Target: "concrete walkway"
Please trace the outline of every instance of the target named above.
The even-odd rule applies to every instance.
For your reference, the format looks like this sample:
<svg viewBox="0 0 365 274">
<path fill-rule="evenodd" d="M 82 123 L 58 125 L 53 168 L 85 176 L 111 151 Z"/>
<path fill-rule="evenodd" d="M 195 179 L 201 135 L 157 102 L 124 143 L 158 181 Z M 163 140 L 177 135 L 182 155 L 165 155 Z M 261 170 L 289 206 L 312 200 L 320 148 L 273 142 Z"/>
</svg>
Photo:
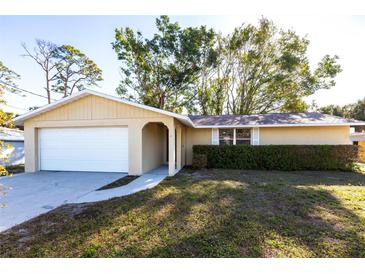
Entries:
<svg viewBox="0 0 365 274">
<path fill-rule="evenodd" d="M 93 191 L 79 198 L 74 202 L 76 203 L 93 202 L 111 199 L 111 198 L 120 197 L 132 194 L 142 190 L 153 188 L 157 185 L 164 179 L 168 176 L 168 170 L 167 166 L 163 166 L 146 173 L 124 186 L 119 187 L 105 190 L 97 191 Z"/>
</svg>

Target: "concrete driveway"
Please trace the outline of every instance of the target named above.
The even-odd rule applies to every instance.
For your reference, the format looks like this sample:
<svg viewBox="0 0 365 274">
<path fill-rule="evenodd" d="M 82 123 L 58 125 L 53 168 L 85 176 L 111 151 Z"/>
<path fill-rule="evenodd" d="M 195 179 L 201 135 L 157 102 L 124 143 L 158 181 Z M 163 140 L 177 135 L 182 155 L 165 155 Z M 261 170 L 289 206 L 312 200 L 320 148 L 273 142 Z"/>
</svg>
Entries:
<svg viewBox="0 0 365 274">
<path fill-rule="evenodd" d="M 25 173 L 9 177 L 1 177 L 0 184 L 5 186 L 6 196 L 0 195 L 0 204 L 5 204 L 5 208 L 0 208 L 0 231 L 4 230 L 55 208 L 63 204 L 76 202 L 80 198 L 97 189 L 118 179 L 127 175 L 126 173 L 110 173 L 88 172 L 51 172 L 41 171 L 34 173 Z"/>
</svg>

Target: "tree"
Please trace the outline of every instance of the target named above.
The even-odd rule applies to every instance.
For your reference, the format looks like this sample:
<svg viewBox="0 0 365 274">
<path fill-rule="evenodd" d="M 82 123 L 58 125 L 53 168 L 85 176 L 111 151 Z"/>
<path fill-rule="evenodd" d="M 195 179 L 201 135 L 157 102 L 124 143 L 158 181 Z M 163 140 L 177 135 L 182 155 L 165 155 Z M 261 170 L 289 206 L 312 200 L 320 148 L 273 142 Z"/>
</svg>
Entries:
<svg viewBox="0 0 365 274">
<path fill-rule="evenodd" d="M 214 30 L 205 27 L 181 29 L 178 23 L 170 23 L 168 16 L 162 16 L 156 20 L 157 31 L 151 39 L 144 38 L 141 32 L 135 32 L 129 28 L 117 30 L 113 47 L 121 62 L 122 79 L 117 91 L 120 96 L 138 101 L 145 104 L 172 111 L 180 111 L 184 108 L 190 112 L 198 112 L 202 114 L 241 114 L 264 113 L 276 111 L 304 111 L 310 107 L 302 99 L 322 89 L 328 89 L 335 85 L 335 76 L 342 71 L 336 56 L 325 55 L 314 69 L 310 67 L 307 52 L 309 41 L 306 37 L 301 37 L 293 31 L 280 29 L 270 20 L 262 18 L 257 25 L 247 24 L 237 28 L 227 36 L 217 35 Z"/>
<path fill-rule="evenodd" d="M 315 110 L 322 113 L 327 114 L 348 118 L 365 121 L 365 98 L 364 98 L 360 100 L 359 100 L 355 103 L 342 106 L 336 105 L 331 105 L 320 107 Z M 361 132 L 361 131 L 365 131 L 365 127 L 363 126 L 357 126 L 356 125 L 355 130 Z"/>
<path fill-rule="evenodd" d="M 26 53 L 23 55 L 32 59 L 41 67 L 45 74 L 46 85 L 45 89 L 47 93 L 47 97 L 48 103 L 51 103 L 51 93 L 54 92 L 63 93 L 64 97 L 68 96 L 76 89 L 80 91 L 84 89 L 88 86 L 95 86 L 97 82 L 102 80 L 102 71 L 94 62 L 78 49 L 70 45 L 64 45 L 60 46 L 48 41 L 36 39 L 36 45 L 31 52 L 24 43 L 22 45 Z"/>
<path fill-rule="evenodd" d="M 220 35 L 216 35 L 216 41 L 210 42 L 210 46 L 214 47 L 211 62 L 206 64 L 203 68 L 203 73 L 200 82 L 202 83 L 198 88 L 198 92 L 197 103 L 199 107 L 199 111 L 202 115 L 206 115 L 210 114 L 215 115 L 220 115 L 224 112 L 224 107 L 227 97 L 227 92 L 229 89 L 229 77 L 231 66 L 228 60 L 230 56 L 229 49 L 226 44 L 228 42 Z"/>
<path fill-rule="evenodd" d="M 364 99 L 359 100 L 354 104 L 352 105 L 350 117 L 358 120 L 362 120 L 365 121 L 365 98 L 362 98 Z"/>
<path fill-rule="evenodd" d="M 3 97 L 5 90 L 14 91 L 13 87 L 15 86 L 15 81 L 19 79 L 20 77 L 19 75 L 4 65 L 2 61 L 0 61 L 0 124 L 11 123 L 9 119 L 9 114 L 4 111 L 1 106 L 6 104 L 6 102 L 3 98 Z M 0 156 L 1 160 L 6 160 L 7 156 L 3 154 L 2 150 L 5 148 L 10 148 L 10 145 L 8 145 L 4 144 L 4 142 L 0 140 Z M 0 165 L 0 175 L 6 175 L 7 171 L 4 166 Z M 0 194 L 3 190 L 3 188 L 0 184 Z"/>
<path fill-rule="evenodd" d="M 327 114 L 338 116 L 346 118 L 350 118 L 358 120 L 362 120 L 365 121 L 365 98 L 364 98 L 360 100 L 359 100 L 355 103 L 342 106 L 336 105 L 330 105 L 321 107 L 316 110 L 318 111 Z"/>
<path fill-rule="evenodd" d="M 332 105 L 334 104 L 326 106 L 317 108 L 317 112 L 318 111 L 322 113 L 336 116 L 345 117 L 345 115 L 343 107 L 336 105 Z"/>
<path fill-rule="evenodd" d="M 227 37 L 230 49 L 233 53 L 231 75 L 230 79 L 235 87 L 228 95 L 228 112 L 236 114 L 266 113 L 276 111 L 303 111 L 308 107 L 301 98 L 314 94 L 318 89 L 327 89 L 335 85 L 334 77 L 342 70 L 337 62 L 338 56 L 332 57 L 325 55 L 314 70 L 311 70 L 306 52 L 310 41 L 291 30 L 285 31 L 276 27 L 272 21 L 262 18 L 257 26 L 249 24 L 235 29 L 232 34 Z"/>
<path fill-rule="evenodd" d="M 3 64 L 3 63 L 0 59 L 0 104 L 4 102 L 2 98 L 3 98 L 4 91 L 7 90 L 14 93 L 21 93 L 16 89 L 16 85 L 15 81 L 20 79 L 20 75 L 16 73 Z"/>
<path fill-rule="evenodd" d="M 183 29 L 176 23 L 171 23 L 167 16 L 162 16 L 156 19 L 156 23 L 157 31 L 151 39 L 144 38 L 141 32 L 134 32 L 131 28 L 119 29 L 115 29 L 115 41 L 112 45 L 121 63 L 121 71 L 122 79 L 116 92 L 122 97 L 135 100 L 144 104 L 175 112 L 181 112 L 185 109 L 190 112 L 194 111 L 199 84 L 204 85 L 202 78 L 206 76 L 209 71 L 204 71 L 204 68 L 214 63 L 215 53 L 212 44 L 214 43 L 215 33 L 212 29 L 208 29 L 204 26 L 197 28 L 190 27 Z"/>
<path fill-rule="evenodd" d="M 48 104 L 52 103 L 51 102 L 51 82 L 55 80 L 58 72 L 56 69 L 57 59 L 55 55 L 55 51 L 58 47 L 57 45 L 51 42 L 43 40 L 36 39 L 36 45 L 32 51 L 28 49 L 25 43 L 21 44 L 26 53 L 23 56 L 32 58 L 42 69 L 44 71 L 46 83 L 46 87 L 45 88 L 47 95 Z"/>
<path fill-rule="evenodd" d="M 56 69 L 58 72 L 55 77 L 55 83 L 52 88 L 54 91 L 63 93 L 64 98 L 65 97 L 72 94 L 75 89 L 79 91 L 83 90 L 88 86 L 93 86 L 97 85 L 97 82 L 103 80 L 102 75 L 102 70 L 89 58 L 83 53 L 81 51 L 70 45 L 64 45 L 57 47 L 54 52 L 54 56 L 57 60 L 56 65 Z"/>
</svg>

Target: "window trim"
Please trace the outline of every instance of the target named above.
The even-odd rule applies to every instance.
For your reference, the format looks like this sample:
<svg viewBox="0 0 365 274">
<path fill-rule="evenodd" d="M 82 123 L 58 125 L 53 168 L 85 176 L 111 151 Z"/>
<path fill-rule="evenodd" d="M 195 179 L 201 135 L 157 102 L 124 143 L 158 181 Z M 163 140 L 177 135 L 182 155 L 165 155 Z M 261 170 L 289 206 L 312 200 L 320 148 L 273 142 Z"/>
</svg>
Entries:
<svg viewBox="0 0 365 274">
<path fill-rule="evenodd" d="M 260 145 L 260 128 L 258 127 L 253 127 L 255 128 L 251 128 L 251 145 Z"/>
</svg>

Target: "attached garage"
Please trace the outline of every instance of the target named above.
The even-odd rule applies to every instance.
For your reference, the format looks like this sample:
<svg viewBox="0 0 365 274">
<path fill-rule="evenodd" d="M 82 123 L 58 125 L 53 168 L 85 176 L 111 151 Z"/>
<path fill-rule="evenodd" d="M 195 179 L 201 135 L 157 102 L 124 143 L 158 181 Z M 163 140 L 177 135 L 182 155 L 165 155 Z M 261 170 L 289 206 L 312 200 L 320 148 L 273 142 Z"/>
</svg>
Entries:
<svg viewBox="0 0 365 274">
<path fill-rule="evenodd" d="M 182 139 L 185 126 L 191 126 L 191 122 L 188 117 L 121 99 L 116 97 L 88 90 L 84 90 L 13 119 L 17 125 L 24 126 L 25 172 L 34 172 L 39 170 L 52 171 L 84 171 L 107 172 L 126 172 L 130 175 L 139 175 L 167 164 L 169 175 L 174 175 L 185 163 L 185 158 L 182 152 L 185 148 Z"/>
<path fill-rule="evenodd" d="M 38 130 L 39 154 L 39 164 L 40 170 L 75 171 L 116 172 L 128 172 L 128 127 L 80 127 L 78 128 L 42 128 Z"/>
</svg>

